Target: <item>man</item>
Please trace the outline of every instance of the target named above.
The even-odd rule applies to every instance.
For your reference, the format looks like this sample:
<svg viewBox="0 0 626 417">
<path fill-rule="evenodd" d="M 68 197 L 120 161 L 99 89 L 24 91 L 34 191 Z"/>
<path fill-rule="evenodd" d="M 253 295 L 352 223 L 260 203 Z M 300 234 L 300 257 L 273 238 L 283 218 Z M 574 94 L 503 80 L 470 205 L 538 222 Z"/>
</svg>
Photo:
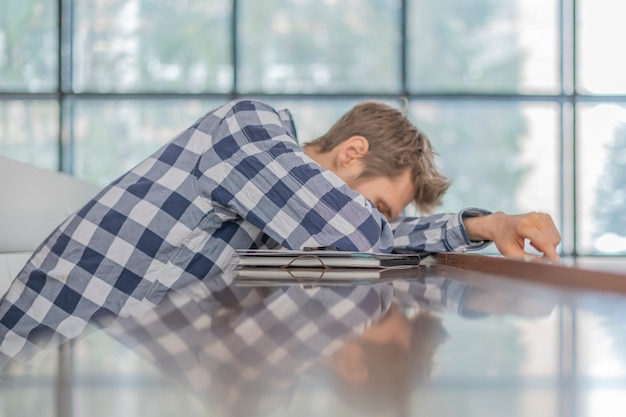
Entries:
<svg viewBox="0 0 626 417">
<path fill-rule="evenodd" d="M 418 218 L 399 218 L 402 209 L 414 199 L 418 206 L 427 209 L 437 204 L 448 183 L 435 169 L 429 141 L 396 110 L 377 104 L 362 104 L 342 118 L 329 134 L 304 148 L 298 145 L 290 114 L 252 100 L 237 100 L 213 110 L 128 173 L 103 189 L 95 198 L 56 229 L 35 252 L 0 303 L 0 353 L 9 356 L 28 348 L 30 332 L 53 333 L 75 338 L 94 317 L 102 313 L 125 317 L 140 314 L 154 307 L 168 291 L 180 289 L 199 280 L 208 280 L 212 291 L 228 291 L 213 277 L 233 267 L 232 258 L 235 248 L 283 247 L 294 248 L 329 246 L 341 250 L 387 252 L 397 248 L 420 251 L 462 251 L 482 248 L 492 240 L 504 255 L 522 255 L 525 238 L 549 258 L 557 258 L 556 247 L 561 239 L 549 216 L 537 213 L 515 216 L 469 208 L 456 215 L 445 214 Z"/>
</svg>

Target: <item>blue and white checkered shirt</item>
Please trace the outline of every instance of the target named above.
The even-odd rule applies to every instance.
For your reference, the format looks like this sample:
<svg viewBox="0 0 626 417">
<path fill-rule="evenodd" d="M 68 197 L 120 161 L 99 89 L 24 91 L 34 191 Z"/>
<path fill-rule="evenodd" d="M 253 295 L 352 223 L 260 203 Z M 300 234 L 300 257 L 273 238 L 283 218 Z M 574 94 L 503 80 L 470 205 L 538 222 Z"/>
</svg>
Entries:
<svg viewBox="0 0 626 417">
<path fill-rule="evenodd" d="M 33 331 L 44 336 L 52 332 L 69 338 L 77 337 L 89 322 L 101 312 L 123 317 L 136 316 L 154 307 L 168 291 L 180 289 L 199 280 L 209 280 L 232 267 L 232 255 L 235 248 L 287 247 L 292 248 L 331 246 L 342 250 L 387 252 L 396 247 L 435 252 L 480 249 L 489 242 L 469 242 L 462 223 L 463 216 L 482 215 L 484 211 L 469 209 L 455 215 L 447 214 L 416 218 L 401 218 L 389 224 L 368 199 L 351 189 L 331 171 L 325 170 L 307 156 L 298 144 L 291 116 L 286 110 L 278 111 L 263 103 L 249 100 L 237 100 L 213 110 L 136 167 L 105 188 L 85 206 L 57 228 L 35 252 L 0 303 L 0 354 L 11 357 L 29 350 Z M 223 287 L 217 279 L 211 291 L 223 291 Z"/>
</svg>

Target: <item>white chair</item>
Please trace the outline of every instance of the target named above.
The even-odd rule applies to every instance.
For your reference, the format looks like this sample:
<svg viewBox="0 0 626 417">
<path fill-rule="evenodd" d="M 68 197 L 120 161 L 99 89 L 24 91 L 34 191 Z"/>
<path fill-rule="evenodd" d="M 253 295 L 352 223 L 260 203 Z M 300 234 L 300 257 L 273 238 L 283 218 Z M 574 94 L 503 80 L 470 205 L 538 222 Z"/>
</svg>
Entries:
<svg viewBox="0 0 626 417">
<path fill-rule="evenodd" d="M 0 295 L 5 293 L 11 282 L 25 264 L 31 254 L 52 231 L 66 218 L 81 207 L 97 193 L 98 187 L 67 175 L 42 169 L 6 158 L 0 157 Z"/>
</svg>

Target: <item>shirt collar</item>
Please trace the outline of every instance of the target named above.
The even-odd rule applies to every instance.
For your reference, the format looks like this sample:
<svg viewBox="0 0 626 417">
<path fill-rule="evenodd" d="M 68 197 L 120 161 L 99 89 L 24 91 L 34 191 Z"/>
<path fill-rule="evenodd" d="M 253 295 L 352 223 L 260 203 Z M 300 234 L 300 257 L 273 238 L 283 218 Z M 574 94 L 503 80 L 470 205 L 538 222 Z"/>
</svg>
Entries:
<svg viewBox="0 0 626 417">
<path fill-rule="evenodd" d="M 297 133 L 296 129 L 291 112 L 287 109 L 278 110 L 278 114 L 283 125 L 283 126 L 294 139 L 298 142 Z"/>
</svg>

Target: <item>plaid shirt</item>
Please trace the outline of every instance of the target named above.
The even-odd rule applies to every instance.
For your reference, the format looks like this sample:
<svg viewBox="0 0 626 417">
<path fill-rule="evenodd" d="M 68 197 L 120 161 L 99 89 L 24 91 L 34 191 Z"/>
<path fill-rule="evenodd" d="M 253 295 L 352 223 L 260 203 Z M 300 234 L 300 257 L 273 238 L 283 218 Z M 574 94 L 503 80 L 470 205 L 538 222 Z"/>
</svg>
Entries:
<svg viewBox="0 0 626 417">
<path fill-rule="evenodd" d="M 460 251 L 483 248 L 488 242 L 469 242 L 462 224 L 462 217 L 480 215 L 485 211 L 469 209 L 455 215 L 447 214 L 417 218 L 402 218 L 389 224 L 368 199 L 353 191 L 332 172 L 323 169 L 305 154 L 297 142 L 292 119 L 286 110 L 278 111 L 260 102 L 239 99 L 210 112 L 136 167 L 105 188 L 91 201 L 57 228 L 36 251 L 11 286 L 0 304 L 0 355 L 11 357 L 40 348 L 32 345 L 32 333 L 40 335 L 38 344 L 45 344 L 52 333 L 69 339 L 78 336 L 93 318 L 104 312 L 123 317 L 142 314 L 155 306 L 168 291 L 182 288 L 199 280 L 207 280 L 212 292 L 225 290 L 214 277 L 233 267 L 231 257 L 235 248 L 330 246 L 343 250 L 388 252 L 395 246 L 420 251 Z"/>
<path fill-rule="evenodd" d="M 203 297 L 202 285 L 190 286 L 185 293 L 169 292 L 157 307 L 138 318 L 133 317 L 117 320 L 108 330 L 115 338 L 185 387 L 219 415 L 236 415 L 249 416 L 265 414 L 287 404 L 301 374 L 330 356 L 347 341 L 361 334 L 385 315 L 394 302 L 402 309 L 410 308 L 456 313 L 469 285 L 441 277 L 424 270 L 424 277 L 414 280 L 372 285 L 304 288 L 298 285 L 288 285 L 265 289 L 231 286 L 228 295 Z"/>
</svg>

